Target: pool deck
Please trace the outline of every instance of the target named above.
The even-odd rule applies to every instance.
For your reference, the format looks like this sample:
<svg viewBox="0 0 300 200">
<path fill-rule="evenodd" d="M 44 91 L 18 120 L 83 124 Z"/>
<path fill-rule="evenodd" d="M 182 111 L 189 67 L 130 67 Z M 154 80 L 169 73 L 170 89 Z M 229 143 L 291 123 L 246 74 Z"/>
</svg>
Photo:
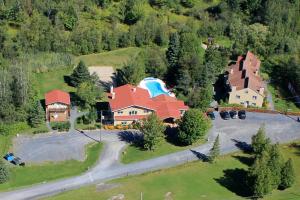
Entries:
<svg viewBox="0 0 300 200">
<path fill-rule="evenodd" d="M 140 87 L 144 89 L 148 90 L 149 94 L 151 97 L 152 98 L 156 96 L 159 96 L 157 95 L 152 95 L 152 93 L 156 93 L 154 92 L 151 93 L 151 91 L 147 85 L 147 83 L 152 82 L 154 82 L 159 83 L 160 87 L 160 89 L 164 92 L 160 94 L 163 94 L 168 95 L 172 97 L 175 97 L 175 94 L 170 92 L 166 87 L 166 84 L 161 80 L 157 78 L 155 78 L 149 77 L 144 79 L 139 83 L 138 87 Z"/>
</svg>

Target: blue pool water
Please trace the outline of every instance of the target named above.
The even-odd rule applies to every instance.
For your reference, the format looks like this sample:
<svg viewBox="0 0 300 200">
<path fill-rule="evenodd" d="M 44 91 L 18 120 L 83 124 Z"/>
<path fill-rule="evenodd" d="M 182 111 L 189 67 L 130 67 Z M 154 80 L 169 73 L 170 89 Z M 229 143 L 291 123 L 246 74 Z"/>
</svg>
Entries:
<svg viewBox="0 0 300 200">
<path fill-rule="evenodd" d="M 164 94 L 169 95 L 169 93 L 163 90 L 161 84 L 159 82 L 155 81 L 147 81 L 145 84 L 149 91 L 150 91 L 151 97 L 155 97 L 159 95 Z"/>
</svg>

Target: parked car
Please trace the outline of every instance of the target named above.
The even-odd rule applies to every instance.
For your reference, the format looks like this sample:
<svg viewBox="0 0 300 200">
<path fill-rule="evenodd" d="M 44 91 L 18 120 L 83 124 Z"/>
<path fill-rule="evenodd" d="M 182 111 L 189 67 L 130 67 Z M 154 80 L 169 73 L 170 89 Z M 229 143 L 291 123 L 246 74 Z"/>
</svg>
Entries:
<svg viewBox="0 0 300 200">
<path fill-rule="evenodd" d="M 233 110 L 229 112 L 231 118 L 233 119 L 237 119 L 238 118 L 238 114 L 237 111 Z"/>
<path fill-rule="evenodd" d="M 221 114 L 221 117 L 225 120 L 229 120 L 230 119 L 230 115 L 228 111 L 221 111 L 220 116 Z"/>
<path fill-rule="evenodd" d="M 14 159 L 14 154 L 13 153 L 9 153 L 5 155 L 4 158 L 5 159 L 10 162 Z"/>
<path fill-rule="evenodd" d="M 22 162 L 21 158 L 17 157 L 16 157 L 10 162 L 15 165 L 25 166 L 25 164 L 26 163 Z"/>
<path fill-rule="evenodd" d="M 211 120 L 215 120 L 215 116 L 213 112 L 208 112 L 207 115 Z"/>
<path fill-rule="evenodd" d="M 240 110 L 238 113 L 239 118 L 242 119 L 246 119 L 246 111 L 244 110 Z"/>
</svg>

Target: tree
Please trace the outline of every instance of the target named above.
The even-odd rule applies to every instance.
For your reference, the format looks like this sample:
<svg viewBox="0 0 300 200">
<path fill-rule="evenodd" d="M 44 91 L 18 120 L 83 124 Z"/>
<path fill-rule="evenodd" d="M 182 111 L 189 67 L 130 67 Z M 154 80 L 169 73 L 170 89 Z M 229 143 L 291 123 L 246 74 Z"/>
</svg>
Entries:
<svg viewBox="0 0 300 200">
<path fill-rule="evenodd" d="M 200 109 L 202 111 L 206 111 L 213 99 L 213 89 L 212 85 L 207 85 L 206 87 L 201 87 L 203 88 L 198 87 L 195 87 L 191 93 L 190 91 L 188 102 L 189 106 Z"/>
<path fill-rule="evenodd" d="M 3 161 L 1 159 L 0 161 L 0 184 L 7 182 L 9 179 L 9 171 L 7 167 Z"/>
<path fill-rule="evenodd" d="M 45 116 L 44 111 L 40 102 L 41 101 L 36 101 L 32 107 L 29 113 L 29 119 L 28 119 L 30 126 L 35 127 L 37 127 L 44 122 L 44 120 Z"/>
<path fill-rule="evenodd" d="M 88 69 L 83 61 L 80 61 L 76 68 L 73 71 L 73 72 L 70 77 L 70 82 L 72 86 L 78 87 L 81 83 L 86 82 L 91 80 L 91 77 L 89 72 Z"/>
<path fill-rule="evenodd" d="M 117 76 L 116 74 L 117 80 L 117 84 L 119 85 L 130 84 L 137 85 L 142 79 L 146 77 L 145 70 L 144 62 L 142 54 L 139 54 L 138 56 L 131 59 L 128 63 L 124 65 L 122 69 L 117 70 Z"/>
<path fill-rule="evenodd" d="M 287 162 L 286 162 L 282 168 L 281 173 L 281 181 L 279 187 L 281 189 L 285 189 L 290 187 L 294 184 L 295 180 L 295 172 L 293 166 L 292 160 L 289 158 Z"/>
<path fill-rule="evenodd" d="M 261 155 L 261 156 L 256 159 L 254 163 L 250 168 L 248 174 L 250 182 L 249 186 L 251 187 L 254 195 L 260 198 L 267 194 L 271 192 L 273 188 L 272 185 L 273 178 L 272 177 L 272 173 L 269 167 L 268 168 L 269 156 L 268 154 L 265 150 Z"/>
<path fill-rule="evenodd" d="M 125 13 L 125 20 L 124 22 L 130 25 L 135 24 L 138 20 L 142 18 L 143 14 L 142 7 L 142 2 L 139 1 L 141 0 L 126 0 L 124 8 Z"/>
<path fill-rule="evenodd" d="M 176 67 L 178 64 L 178 57 L 180 49 L 180 40 L 179 36 L 177 32 L 170 34 L 170 39 L 167 51 L 166 52 L 166 58 L 167 58 L 170 70 L 173 71 Z"/>
<path fill-rule="evenodd" d="M 103 93 L 103 92 L 102 88 L 98 86 L 91 82 L 83 82 L 78 86 L 77 91 L 76 93 L 79 98 L 80 102 L 81 100 L 81 105 L 85 108 L 90 108 L 94 105 L 95 105 L 98 100 L 102 97 Z"/>
<path fill-rule="evenodd" d="M 163 140 L 164 136 L 165 127 L 162 122 L 157 116 L 156 114 L 152 113 L 146 119 L 142 121 L 139 129 L 143 135 L 144 136 L 143 141 L 144 148 L 148 150 L 154 150 L 159 144 L 159 143 Z"/>
<path fill-rule="evenodd" d="M 160 50 L 159 48 L 147 48 L 145 51 L 144 56 L 145 54 L 145 69 L 146 73 L 153 77 L 156 77 L 161 79 L 165 77 L 164 76 L 167 70 L 166 62 L 164 56 L 164 55 Z"/>
<path fill-rule="evenodd" d="M 252 145 L 253 151 L 255 155 L 256 156 L 260 156 L 263 152 L 268 150 L 270 147 L 270 140 L 268 137 L 267 140 L 265 134 L 265 130 L 264 126 L 261 126 L 258 131 L 256 135 L 252 136 Z"/>
<path fill-rule="evenodd" d="M 220 146 L 219 135 L 218 135 L 215 140 L 213 146 L 210 150 L 209 156 L 209 160 L 210 162 L 214 162 L 216 158 L 220 155 Z"/>
<path fill-rule="evenodd" d="M 192 144 L 205 135 L 210 125 L 208 120 L 205 118 L 204 114 L 200 111 L 196 109 L 191 109 L 187 111 L 186 111 L 182 118 L 182 119 L 179 124 L 179 130 L 178 137 L 179 141 L 183 144 L 188 145 Z"/>
<path fill-rule="evenodd" d="M 272 187 L 273 189 L 277 189 L 281 181 L 281 172 L 283 164 L 283 159 L 280 153 L 279 149 L 279 145 L 277 144 L 271 146 L 268 153 L 269 155 L 269 159 L 268 166 L 271 172 L 272 176 Z"/>
</svg>

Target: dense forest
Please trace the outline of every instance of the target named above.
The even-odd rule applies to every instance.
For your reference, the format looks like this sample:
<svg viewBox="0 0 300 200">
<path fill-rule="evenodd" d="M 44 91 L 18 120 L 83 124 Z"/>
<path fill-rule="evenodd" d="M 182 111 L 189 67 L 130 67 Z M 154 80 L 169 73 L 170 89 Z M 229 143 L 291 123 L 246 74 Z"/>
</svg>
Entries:
<svg viewBox="0 0 300 200">
<path fill-rule="evenodd" d="M 209 104 L 213 96 L 212 84 L 216 81 L 219 74 L 223 73 L 229 61 L 235 59 L 237 55 L 245 54 L 247 50 L 253 51 L 263 62 L 263 72 L 268 75 L 271 80 L 282 84 L 289 80 L 299 89 L 300 85 L 300 21 L 300 0 L 147 0 L 70 0 L 66 1 L 56 0 L 0 0 L 0 123 L 12 123 L 20 121 L 29 122 L 40 105 L 36 92 L 30 81 L 32 74 L 36 70 L 29 63 L 37 56 L 45 55 L 45 61 L 51 55 L 57 58 L 56 66 L 71 65 L 73 56 L 82 55 L 113 50 L 126 47 L 140 47 L 142 50 L 138 56 L 125 64 L 123 68 L 117 71 L 118 83 L 138 83 L 146 74 L 164 79 L 176 92 L 178 97 L 185 100 L 191 107 L 199 108 L 204 110 Z M 202 42 L 208 44 L 208 48 L 204 51 L 201 46 Z"/>
</svg>

